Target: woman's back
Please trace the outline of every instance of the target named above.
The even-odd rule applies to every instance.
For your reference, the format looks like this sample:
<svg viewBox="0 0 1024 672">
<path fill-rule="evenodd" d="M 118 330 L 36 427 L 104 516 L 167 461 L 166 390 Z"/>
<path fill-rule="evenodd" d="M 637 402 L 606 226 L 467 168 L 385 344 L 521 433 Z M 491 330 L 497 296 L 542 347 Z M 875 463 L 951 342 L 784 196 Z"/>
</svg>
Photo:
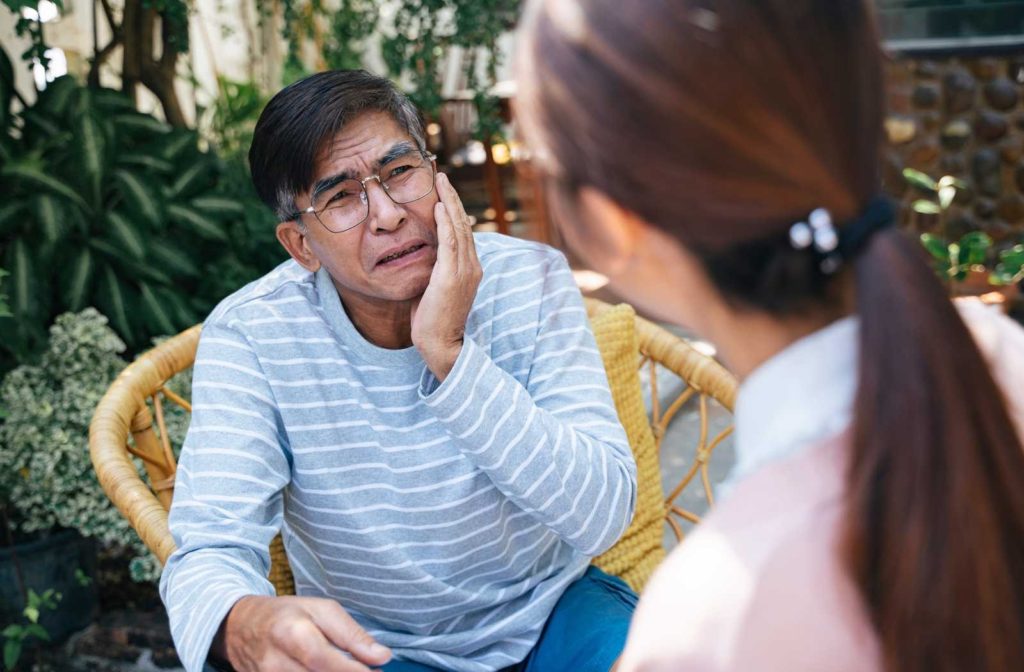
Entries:
<svg viewBox="0 0 1024 672">
<path fill-rule="evenodd" d="M 635 617 L 619 672 L 730 670 L 855 672 L 883 670 L 877 641 L 858 591 L 840 562 L 845 476 L 851 434 L 844 431 L 809 443 L 790 445 L 782 455 L 743 478 L 687 540 L 665 560 L 646 589 Z M 976 301 L 962 301 L 958 307 L 1005 395 L 1019 434 L 1024 435 L 1024 397 L 1019 385 L 1024 378 L 1024 328 Z M 805 407 L 802 427 L 790 427 L 791 436 L 828 427 L 815 407 Z M 846 335 L 835 334 L 829 346 Z M 799 374 L 789 383 L 800 386 Z M 793 361 L 793 353 L 779 353 Z"/>
</svg>

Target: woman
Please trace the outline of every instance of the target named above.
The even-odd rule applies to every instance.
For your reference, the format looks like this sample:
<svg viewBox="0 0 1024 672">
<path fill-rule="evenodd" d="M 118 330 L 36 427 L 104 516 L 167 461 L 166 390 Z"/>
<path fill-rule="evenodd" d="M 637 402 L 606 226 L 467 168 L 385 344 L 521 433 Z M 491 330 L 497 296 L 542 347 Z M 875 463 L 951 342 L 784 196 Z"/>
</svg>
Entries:
<svg viewBox="0 0 1024 672">
<path fill-rule="evenodd" d="M 560 212 L 566 240 L 591 266 L 608 274 L 626 299 L 659 318 L 684 324 L 712 341 L 742 382 L 736 409 L 737 469 L 719 507 L 664 563 L 641 599 L 619 670 L 977 670 L 989 672 L 1024 669 L 1024 402 L 1024 331 L 978 304 L 955 309 L 912 239 L 894 229 L 892 207 L 880 196 L 879 159 L 883 110 L 881 60 L 871 10 L 863 0 L 533 0 L 527 11 L 519 60 L 519 117 L 543 170 L 550 175 L 552 205 Z"/>
</svg>

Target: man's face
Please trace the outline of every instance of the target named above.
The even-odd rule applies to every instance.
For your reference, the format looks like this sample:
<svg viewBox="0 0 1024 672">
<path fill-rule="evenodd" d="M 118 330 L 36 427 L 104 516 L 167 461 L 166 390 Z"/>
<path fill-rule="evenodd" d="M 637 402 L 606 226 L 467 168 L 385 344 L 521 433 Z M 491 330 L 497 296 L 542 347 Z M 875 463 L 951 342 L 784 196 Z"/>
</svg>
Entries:
<svg viewBox="0 0 1024 672">
<path fill-rule="evenodd" d="M 382 305 L 391 302 L 406 302 L 419 297 L 426 288 L 436 259 L 437 239 L 433 209 L 438 200 L 436 188 L 422 198 L 409 203 L 397 204 L 390 199 L 376 179 L 365 182 L 369 211 L 365 221 L 351 229 L 338 233 L 331 232 L 311 213 L 302 216 L 310 249 L 331 275 L 343 299 L 349 298 L 365 303 Z M 360 179 L 377 173 L 383 160 L 405 147 L 416 148 L 415 140 L 387 113 L 373 111 L 357 116 L 319 150 L 314 169 L 313 189 L 296 197 L 299 210 L 309 207 L 315 187 L 343 175 Z"/>
</svg>

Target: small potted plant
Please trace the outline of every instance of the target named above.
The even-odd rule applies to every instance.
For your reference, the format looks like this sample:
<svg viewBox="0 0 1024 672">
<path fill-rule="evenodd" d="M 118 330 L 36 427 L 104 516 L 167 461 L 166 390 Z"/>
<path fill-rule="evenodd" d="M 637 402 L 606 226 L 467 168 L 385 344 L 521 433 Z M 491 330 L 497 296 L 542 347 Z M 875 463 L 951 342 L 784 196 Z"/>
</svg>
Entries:
<svg viewBox="0 0 1024 672">
<path fill-rule="evenodd" d="M 967 185 L 949 175 L 936 180 L 917 170 L 905 169 L 903 173 L 908 182 L 931 197 L 915 200 L 911 206 L 917 215 L 938 217 L 940 234 L 925 233 L 920 236 L 921 242 L 933 260 L 936 271 L 949 288 L 950 295 L 955 297 L 976 296 L 986 303 L 996 304 L 1006 311 L 1019 293 L 1019 285 L 1024 277 L 1024 245 L 1017 245 L 996 254 L 992 239 L 988 234 L 978 231 L 970 232 L 954 241 L 948 233 L 947 212 L 958 191 Z"/>
</svg>

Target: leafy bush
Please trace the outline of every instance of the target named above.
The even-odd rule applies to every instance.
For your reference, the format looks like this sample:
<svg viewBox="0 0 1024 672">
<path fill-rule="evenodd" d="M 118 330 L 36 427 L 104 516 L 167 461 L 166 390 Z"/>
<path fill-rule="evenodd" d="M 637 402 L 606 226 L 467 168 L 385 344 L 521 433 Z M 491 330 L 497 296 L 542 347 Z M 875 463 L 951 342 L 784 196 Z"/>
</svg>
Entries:
<svg viewBox="0 0 1024 672">
<path fill-rule="evenodd" d="M 137 112 L 128 98 L 110 89 L 82 87 L 66 76 L 50 84 L 33 106 L 13 116 L 6 104 L 0 112 L 0 174 L 6 197 L 0 207 L 0 261 L 11 273 L 8 292 L 15 319 L 0 347 L 0 372 L 42 350 L 46 327 L 57 314 L 95 306 L 108 316 L 113 326 L 132 351 L 148 343 L 153 336 L 174 333 L 200 320 L 222 297 L 272 267 L 284 255 L 274 239 L 273 215 L 256 199 L 250 184 L 235 176 L 246 168 L 227 164 L 212 153 L 201 151 L 195 131 L 174 129 L 153 117 Z M 11 96 L 4 94 L 0 103 L 8 103 Z M 0 90 L 10 85 L 0 78 Z"/>
<path fill-rule="evenodd" d="M 88 448 L 88 427 L 95 406 L 126 362 L 119 356 L 126 346 L 108 326 L 106 318 L 90 307 L 80 313 L 60 315 L 51 329 L 49 344 L 38 365 L 23 365 L 8 373 L 0 386 L 0 406 L 5 407 L 8 415 L 0 427 L 0 496 L 13 514 L 12 525 L 21 533 L 41 532 L 57 528 L 69 528 L 100 541 L 106 548 L 130 547 L 137 555 L 131 566 L 133 577 L 140 580 L 157 577 L 158 565 L 102 490 L 93 471 Z M 169 434 L 182 437 L 186 420 L 182 412 L 169 411 Z M 174 390 L 188 394 L 179 384 Z"/>
</svg>

